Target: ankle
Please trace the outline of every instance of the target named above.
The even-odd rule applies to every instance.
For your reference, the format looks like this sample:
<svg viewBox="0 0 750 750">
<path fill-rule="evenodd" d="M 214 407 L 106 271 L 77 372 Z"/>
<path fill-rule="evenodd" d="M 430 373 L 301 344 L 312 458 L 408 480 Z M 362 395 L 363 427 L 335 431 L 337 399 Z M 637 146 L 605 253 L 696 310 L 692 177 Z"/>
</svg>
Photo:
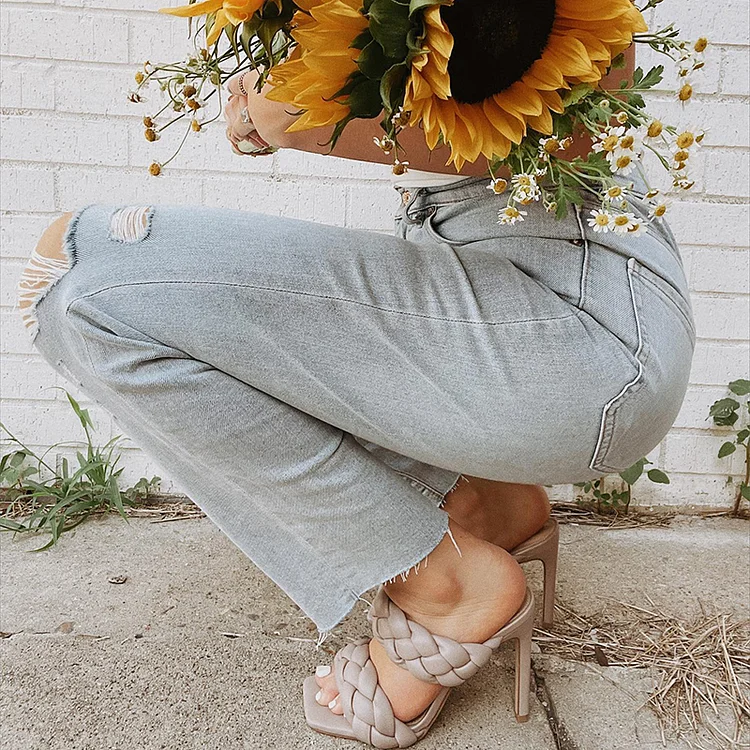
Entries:
<svg viewBox="0 0 750 750">
<path fill-rule="evenodd" d="M 519 565 L 506 551 L 473 535 L 451 519 L 450 526 L 455 544 L 448 533 L 428 557 L 428 566 L 420 568 L 418 573 L 385 585 L 386 593 L 400 608 L 416 618 L 454 618 L 463 612 L 505 609 L 510 601 L 512 613 L 522 601 L 526 587 L 524 575 Z"/>
</svg>

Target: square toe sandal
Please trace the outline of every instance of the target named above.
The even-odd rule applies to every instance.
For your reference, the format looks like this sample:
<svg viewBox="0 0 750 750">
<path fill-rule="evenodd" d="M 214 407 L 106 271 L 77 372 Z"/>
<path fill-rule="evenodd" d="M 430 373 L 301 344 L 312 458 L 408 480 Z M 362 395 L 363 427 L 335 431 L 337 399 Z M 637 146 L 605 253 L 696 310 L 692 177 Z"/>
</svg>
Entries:
<svg viewBox="0 0 750 750">
<path fill-rule="evenodd" d="M 544 574 L 543 583 L 543 627 L 548 629 L 553 626 L 555 599 L 556 579 L 559 544 L 559 525 L 555 519 L 549 519 L 540 530 L 509 552 L 517 562 L 522 563 L 538 560 L 542 562 Z"/>
<path fill-rule="evenodd" d="M 408 617 L 387 595 L 381 585 L 368 613 L 374 637 L 383 645 L 389 658 L 420 680 L 442 685 L 441 691 L 423 713 L 411 720 L 404 722 L 395 717 L 389 700 L 380 686 L 376 669 L 369 656 L 369 638 L 361 638 L 342 647 L 333 659 L 333 671 L 344 713 L 339 716 L 314 700 L 319 688 L 313 675 L 303 682 L 303 696 L 306 721 L 311 728 L 327 735 L 360 741 L 377 748 L 407 748 L 425 736 L 439 715 L 452 688 L 462 684 L 488 662 L 493 652 L 503 641 L 516 640 L 515 713 L 518 722 L 528 719 L 529 707 L 531 641 L 534 616 L 534 600 L 532 592 L 527 588 L 525 600 L 513 618 L 483 643 L 463 643 L 431 632 Z"/>
</svg>

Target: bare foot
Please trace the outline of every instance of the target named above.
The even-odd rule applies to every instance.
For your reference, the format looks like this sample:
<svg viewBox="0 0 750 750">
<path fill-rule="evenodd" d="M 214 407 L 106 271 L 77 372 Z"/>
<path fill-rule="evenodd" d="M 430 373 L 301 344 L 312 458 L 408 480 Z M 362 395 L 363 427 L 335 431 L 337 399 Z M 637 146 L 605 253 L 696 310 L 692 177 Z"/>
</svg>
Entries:
<svg viewBox="0 0 750 750">
<path fill-rule="evenodd" d="M 526 588 L 525 578 L 520 567 L 508 553 L 496 546 L 475 537 L 451 520 L 451 530 L 461 553 L 460 557 L 448 534 L 429 555 L 429 566 L 420 568 L 418 575 L 412 573 L 404 580 L 384 585 L 388 595 L 410 618 L 426 627 L 433 633 L 447 636 L 459 641 L 482 642 L 491 636 L 517 612 L 524 600 Z M 440 685 L 420 681 L 403 668 L 392 663 L 379 642 L 370 640 L 370 655 L 377 671 L 380 684 L 392 704 L 395 716 L 402 721 L 413 719 L 424 711 L 441 690 Z M 322 705 L 328 705 L 333 713 L 341 715 L 343 710 L 338 700 L 338 688 L 329 666 L 321 666 L 316 671 L 316 680 L 321 689 L 315 699 Z"/>
<path fill-rule="evenodd" d="M 550 504 L 543 486 L 500 482 L 472 476 L 463 475 L 455 488 L 447 496 L 443 507 L 450 516 L 475 536 L 510 551 L 541 529 L 550 516 Z"/>
</svg>

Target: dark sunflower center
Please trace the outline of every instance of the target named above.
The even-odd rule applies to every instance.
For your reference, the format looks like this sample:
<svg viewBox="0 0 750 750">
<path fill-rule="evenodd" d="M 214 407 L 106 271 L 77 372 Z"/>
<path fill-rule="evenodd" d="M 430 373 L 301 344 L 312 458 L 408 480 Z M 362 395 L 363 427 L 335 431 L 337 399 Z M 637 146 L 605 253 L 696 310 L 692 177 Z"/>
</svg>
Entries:
<svg viewBox="0 0 750 750">
<path fill-rule="evenodd" d="M 475 103 L 504 90 L 521 77 L 541 55 L 547 43 L 555 19 L 555 0 L 455 0 L 454 5 L 442 5 L 439 11 L 455 40 L 448 66 L 452 96 L 459 102 Z"/>
</svg>

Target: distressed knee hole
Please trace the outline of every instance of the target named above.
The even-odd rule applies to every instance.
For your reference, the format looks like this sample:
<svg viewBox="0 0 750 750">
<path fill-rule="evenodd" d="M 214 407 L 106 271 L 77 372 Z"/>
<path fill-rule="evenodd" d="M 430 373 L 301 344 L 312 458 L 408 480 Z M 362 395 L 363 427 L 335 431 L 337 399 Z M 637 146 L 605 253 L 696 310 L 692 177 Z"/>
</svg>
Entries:
<svg viewBox="0 0 750 750">
<path fill-rule="evenodd" d="M 74 262 L 71 234 L 71 225 L 75 216 L 74 212 L 67 212 L 57 219 L 44 231 L 17 283 L 17 306 L 21 313 L 22 320 L 33 342 L 38 332 L 38 321 L 36 313 L 37 306 L 54 284 L 71 268 Z"/>
<path fill-rule="evenodd" d="M 153 206 L 127 206 L 115 211 L 112 215 L 109 228 L 109 238 L 123 243 L 132 243 L 142 241 L 149 235 Z"/>
</svg>

